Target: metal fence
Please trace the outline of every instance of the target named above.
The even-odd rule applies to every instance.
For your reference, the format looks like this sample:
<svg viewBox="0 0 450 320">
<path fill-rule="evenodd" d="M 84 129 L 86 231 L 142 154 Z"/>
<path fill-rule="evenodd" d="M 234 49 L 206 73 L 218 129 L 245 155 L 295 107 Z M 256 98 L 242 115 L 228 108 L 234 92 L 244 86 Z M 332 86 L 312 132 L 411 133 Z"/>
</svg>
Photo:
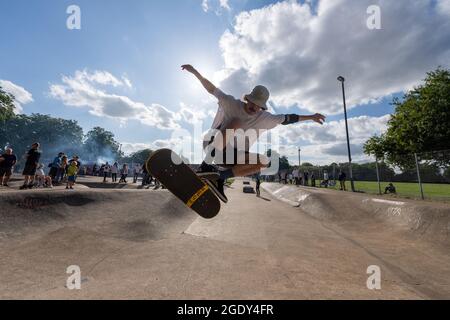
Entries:
<svg viewBox="0 0 450 320">
<path fill-rule="evenodd" d="M 305 185 L 310 187 L 325 188 L 391 196 L 403 198 L 450 201 L 450 150 L 401 155 L 402 160 L 405 164 L 403 168 L 390 166 L 382 160 L 373 159 L 365 163 L 353 163 L 350 170 L 349 163 L 335 163 L 324 166 L 302 166 L 280 171 L 278 175 L 263 178 L 267 180 L 283 183 Z M 351 178 L 353 176 L 353 189 Z"/>
</svg>

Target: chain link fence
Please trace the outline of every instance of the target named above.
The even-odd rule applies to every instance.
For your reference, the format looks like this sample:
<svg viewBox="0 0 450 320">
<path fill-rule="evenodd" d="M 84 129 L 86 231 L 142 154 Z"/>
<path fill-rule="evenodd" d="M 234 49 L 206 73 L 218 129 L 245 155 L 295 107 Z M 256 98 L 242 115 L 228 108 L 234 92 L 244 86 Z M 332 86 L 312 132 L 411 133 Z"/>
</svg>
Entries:
<svg viewBox="0 0 450 320">
<path fill-rule="evenodd" d="M 414 154 L 402 155 L 403 168 L 391 166 L 381 160 L 373 159 L 365 163 L 353 163 L 350 169 L 349 163 L 335 163 L 323 166 L 309 166 L 293 167 L 288 170 L 281 170 L 277 175 L 263 178 L 267 181 L 321 188 L 325 188 L 381 195 L 388 195 L 392 197 L 446 201 L 450 201 L 450 150 L 444 150 Z"/>
</svg>

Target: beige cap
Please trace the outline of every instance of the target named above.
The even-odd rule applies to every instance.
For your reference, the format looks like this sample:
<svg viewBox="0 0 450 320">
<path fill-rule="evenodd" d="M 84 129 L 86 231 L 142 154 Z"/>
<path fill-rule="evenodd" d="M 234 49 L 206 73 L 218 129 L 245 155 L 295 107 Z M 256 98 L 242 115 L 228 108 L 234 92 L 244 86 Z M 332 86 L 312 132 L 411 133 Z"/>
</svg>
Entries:
<svg viewBox="0 0 450 320">
<path fill-rule="evenodd" d="M 269 99 L 270 95 L 269 90 L 265 87 L 261 85 L 257 85 L 250 94 L 244 96 L 244 100 L 245 99 L 257 105 L 263 109 L 268 111 L 267 103 Z"/>
</svg>

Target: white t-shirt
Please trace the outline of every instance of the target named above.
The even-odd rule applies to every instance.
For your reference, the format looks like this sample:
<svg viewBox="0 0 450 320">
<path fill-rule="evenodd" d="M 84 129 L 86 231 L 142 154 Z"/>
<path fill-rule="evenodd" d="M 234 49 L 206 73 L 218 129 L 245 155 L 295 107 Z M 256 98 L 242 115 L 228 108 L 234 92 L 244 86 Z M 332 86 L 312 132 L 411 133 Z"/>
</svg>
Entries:
<svg viewBox="0 0 450 320">
<path fill-rule="evenodd" d="M 111 166 L 110 171 L 111 173 L 116 174 L 117 174 L 119 170 L 117 166 L 116 165 L 112 165 L 114 166 Z"/>
<path fill-rule="evenodd" d="M 274 115 L 267 111 L 262 111 L 256 115 L 250 115 L 244 110 L 245 104 L 244 102 L 222 92 L 220 89 L 216 88 L 213 94 L 219 101 L 218 102 L 219 107 L 215 118 L 212 125 L 212 129 L 220 129 L 223 124 L 235 119 L 241 121 L 243 130 L 253 129 L 257 131 L 257 137 L 261 133 L 260 130 L 270 130 L 281 124 L 285 121 L 285 115 Z M 256 141 L 252 141 L 250 143 L 252 144 Z"/>
</svg>

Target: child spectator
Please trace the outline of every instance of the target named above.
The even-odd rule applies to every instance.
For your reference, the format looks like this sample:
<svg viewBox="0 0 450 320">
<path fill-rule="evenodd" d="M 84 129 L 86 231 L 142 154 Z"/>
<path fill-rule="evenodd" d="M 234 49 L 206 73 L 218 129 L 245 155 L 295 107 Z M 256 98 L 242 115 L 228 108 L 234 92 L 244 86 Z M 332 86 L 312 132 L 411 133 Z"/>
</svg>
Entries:
<svg viewBox="0 0 450 320">
<path fill-rule="evenodd" d="M 75 161 L 74 161 L 68 166 L 67 173 L 67 182 L 66 189 L 73 189 L 73 187 L 76 181 L 76 177 L 78 172 L 77 162 Z"/>
<path fill-rule="evenodd" d="M 52 182 L 52 178 L 50 176 L 46 176 L 44 171 L 44 167 L 43 164 L 39 164 L 36 171 L 36 184 L 38 188 L 53 188 Z"/>
</svg>

